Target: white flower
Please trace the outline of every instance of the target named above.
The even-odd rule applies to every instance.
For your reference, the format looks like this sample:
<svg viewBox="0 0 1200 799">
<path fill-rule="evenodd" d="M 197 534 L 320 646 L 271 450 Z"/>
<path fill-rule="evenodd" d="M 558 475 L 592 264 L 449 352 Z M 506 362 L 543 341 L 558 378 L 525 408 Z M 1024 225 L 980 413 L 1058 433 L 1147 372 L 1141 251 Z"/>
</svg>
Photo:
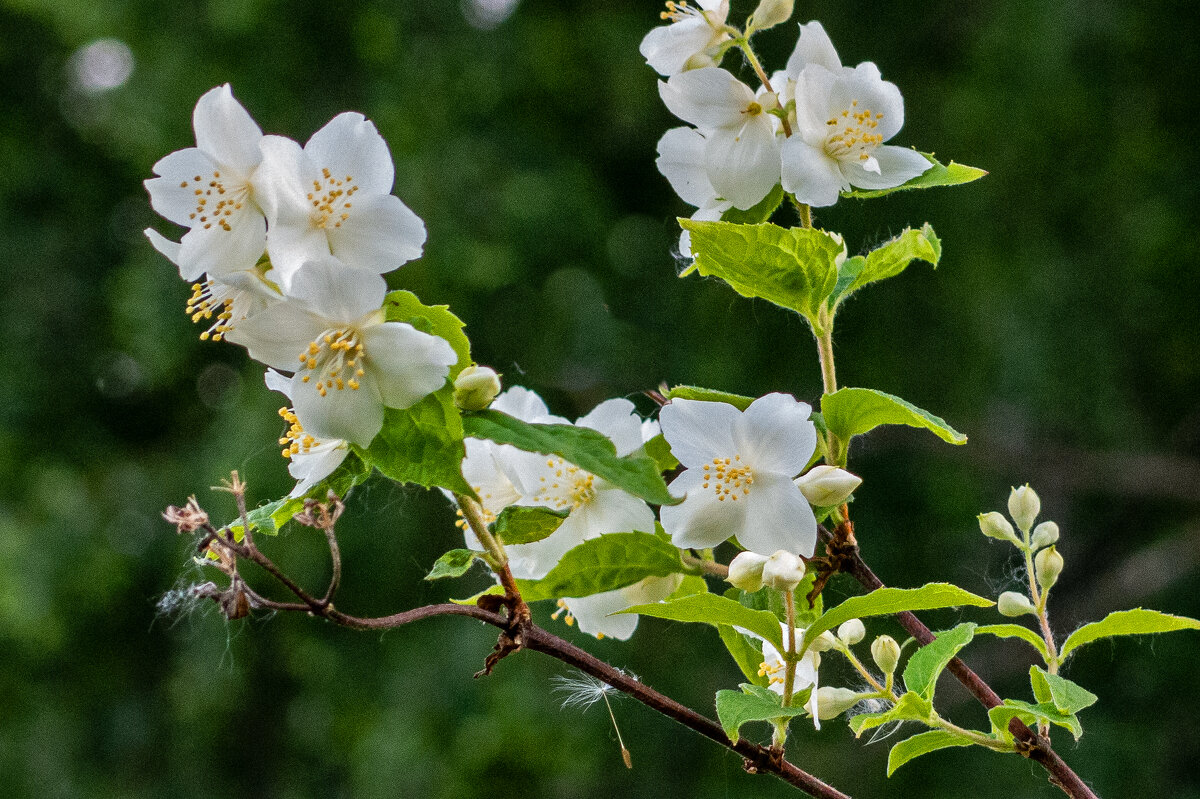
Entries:
<svg viewBox="0 0 1200 799">
<path fill-rule="evenodd" d="M 897 133 L 903 125 L 903 101 L 897 86 L 883 80 L 875 64 L 864 62 L 853 69 L 841 68 L 835 72 L 818 63 L 811 63 L 800 72 L 795 88 L 796 114 L 793 135 L 780 146 L 782 186 L 799 201 L 814 206 L 827 206 L 836 203 L 840 192 L 855 187 L 863 189 L 882 189 L 895 187 L 925 172 L 932 165 L 925 157 L 911 149 L 883 144 Z"/>
<path fill-rule="evenodd" d="M 739 209 L 748 209 L 761 201 L 780 180 L 780 155 L 775 133 L 778 120 L 768 111 L 779 102 L 774 94 L 766 93 L 759 95 L 728 72 L 717 67 L 707 67 L 673 75 L 668 81 L 659 83 L 660 95 L 668 109 L 678 117 L 696 126 L 704 138 L 703 156 L 705 173 L 715 193 Z"/>
<path fill-rule="evenodd" d="M 356 112 L 341 113 L 311 137 L 302 150 L 294 140 L 270 135 L 262 140 L 263 162 L 255 178 L 256 189 L 262 198 L 270 224 L 268 250 L 285 292 L 290 292 L 296 272 L 307 261 L 334 255 L 345 267 L 383 274 L 420 255 L 426 238 L 425 224 L 397 197 L 391 194 L 395 171 L 388 147 L 372 123 Z"/>
<path fill-rule="evenodd" d="M 195 280 L 204 273 L 215 276 L 252 269 L 265 249 L 266 222 L 250 185 L 262 158 L 259 146 L 263 136 L 259 127 L 234 97 L 227 83 L 204 94 L 197 103 L 192 117 L 197 146 L 176 151 L 159 160 L 152 168 L 157 177 L 144 181 L 153 208 L 166 219 L 191 229 L 183 236 L 177 256 L 173 258 L 185 280 Z M 147 231 L 153 243 L 162 251 L 154 235 Z"/>
<path fill-rule="evenodd" d="M 553 615 L 556 619 L 561 612 L 567 613 L 565 620 L 568 625 L 578 623 L 579 629 L 600 639 L 608 637 L 623 641 L 629 639 L 638 625 L 638 616 L 634 614 L 611 615 L 635 605 L 656 603 L 665 599 L 678 588 L 682 580 L 683 574 L 676 574 L 663 577 L 648 577 L 625 588 L 603 592 L 584 597 L 560 599 L 558 603 L 560 610 Z"/>
<path fill-rule="evenodd" d="M 706 138 L 695 128 L 679 127 L 668 130 L 658 142 L 657 149 L 659 156 L 656 161 L 657 168 L 667 179 L 680 198 L 699 209 L 690 218 L 699 221 L 719 221 L 723 213 L 732 207 L 732 202 L 720 198 L 708 177 L 705 155 Z M 685 230 L 681 233 L 679 246 L 681 255 L 691 259 L 690 231 Z"/>
<path fill-rule="evenodd" d="M 383 425 L 383 407 L 407 408 L 443 386 L 457 355 L 445 340 L 419 331 L 406 323 L 386 322 L 381 304 L 387 287 L 379 275 L 346 268 L 330 256 L 305 263 L 292 280 L 296 295 L 305 298 L 275 304 L 241 322 L 226 338 L 247 348 L 251 357 L 277 369 L 296 370 L 289 391 L 298 414 L 312 434 L 325 438 L 341 438 L 367 447 Z"/>
<path fill-rule="evenodd" d="M 765 560 L 763 565 L 761 577 L 764 584 L 775 590 L 783 592 L 792 592 L 804 580 L 806 572 L 805 563 L 797 556 L 785 550 L 778 550 Z"/>
<path fill-rule="evenodd" d="M 294 410 L 285 406 L 279 410 L 279 414 L 288 424 L 288 429 L 278 443 L 285 446 L 281 454 L 289 461 L 288 470 L 292 477 L 299 481 L 288 496 L 295 497 L 301 496 L 335 471 L 349 453 L 349 443 L 341 439 L 323 439 L 306 432 Z M 269 368 L 265 374 L 267 388 L 284 394 L 290 398 L 291 380 Z"/>
<path fill-rule="evenodd" d="M 816 64 L 836 73 L 847 68 L 843 67 L 837 52 L 822 25 L 815 20 L 805 24 L 799 24 L 800 35 L 786 65 L 787 76 L 793 80 L 797 79 L 804 68 L 811 64 Z"/>
<path fill-rule="evenodd" d="M 793 694 L 811 687 L 812 691 L 809 702 L 806 706 L 813 717 L 816 729 L 820 729 L 820 720 L 817 715 L 818 671 L 821 659 L 817 652 L 810 647 L 796 664 L 793 686 Z M 763 639 L 762 644 L 763 661 L 760 666 L 759 675 L 768 677 L 770 690 L 782 696 L 785 689 L 785 681 L 786 663 L 778 649 L 771 643 Z M 805 633 L 805 628 L 794 628 L 795 643 L 798 648 Z M 788 639 L 788 624 L 781 622 L 782 637 L 786 646 Z"/>
<path fill-rule="evenodd" d="M 666 2 L 667 10 L 660 15 L 671 24 L 652 29 L 642 40 L 639 50 L 650 66 L 663 76 L 671 76 L 690 67 L 715 65 L 711 51 L 730 37 L 724 28 L 729 9 L 729 0 L 698 0 L 698 7 L 689 6 L 686 2 Z"/>
<path fill-rule="evenodd" d="M 776 393 L 755 400 L 743 413 L 727 403 L 675 399 L 660 411 L 662 431 L 674 454 L 686 470 L 670 484 L 674 494 L 687 495 L 681 504 L 661 508 L 662 525 L 678 547 L 711 548 L 733 536 L 749 551 L 768 556 L 781 549 L 809 558 L 815 549 L 817 525 L 812 509 L 793 480 L 816 449 L 816 429 L 809 419 L 812 408 L 788 395 Z"/>
</svg>

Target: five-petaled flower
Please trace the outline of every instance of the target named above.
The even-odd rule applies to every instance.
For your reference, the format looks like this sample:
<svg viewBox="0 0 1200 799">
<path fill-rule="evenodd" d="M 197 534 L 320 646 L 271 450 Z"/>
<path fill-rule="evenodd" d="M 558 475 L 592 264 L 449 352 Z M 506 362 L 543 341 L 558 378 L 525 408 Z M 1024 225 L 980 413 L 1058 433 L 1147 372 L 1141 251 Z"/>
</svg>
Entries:
<svg viewBox="0 0 1200 799">
<path fill-rule="evenodd" d="M 671 76 L 687 69 L 715 65 L 714 55 L 722 43 L 731 39 L 725 24 L 729 9 L 729 0 L 698 0 L 697 6 L 690 6 L 683 0 L 676 2 L 672 0 L 666 3 L 667 10 L 660 15 L 671 24 L 654 28 L 644 37 L 639 49 L 651 67 L 664 76 Z"/>
</svg>

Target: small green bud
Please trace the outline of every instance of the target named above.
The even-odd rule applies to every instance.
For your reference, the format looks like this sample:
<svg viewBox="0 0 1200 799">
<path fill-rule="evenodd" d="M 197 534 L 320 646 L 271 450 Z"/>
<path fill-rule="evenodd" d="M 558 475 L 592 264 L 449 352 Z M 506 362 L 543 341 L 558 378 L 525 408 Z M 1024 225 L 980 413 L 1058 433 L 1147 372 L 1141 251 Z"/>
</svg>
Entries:
<svg viewBox="0 0 1200 799">
<path fill-rule="evenodd" d="M 993 511 L 979 515 L 978 519 L 981 531 L 986 536 L 1016 544 L 1020 543 L 1010 522 L 1001 513 Z"/>
<path fill-rule="evenodd" d="M 762 568 L 762 582 L 769 587 L 784 592 L 792 592 L 805 577 L 805 564 L 798 556 L 785 550 L 779 550 L 768 558 Z"/>
<path fill-rule="evenodd" d="M 895 639 L 887 635 L 882 635 L 875 639 L 870 647 L 873 660 L 882 673 L 889 675 L 894 674 L 901 652 L 900 646 Z"/>
<path fill-rule="evenodd" d="M 768 558 L 752 552 L 744 551 L 735 556 L 729 565 L 727 581 L 739 589 L 751 593 L 758 592 L 763 586 L 763 569 Z"/>
<path fill-rule="evenodd" d="M 1008 502 L 1009 511 L 1012 518 L 1023 532 L 1029 532 L 1041 509 L 1040 499 L 1034 490 L 1027 484 L 1020 487 L 1012 489 Z"/>
<path fill-rule="evenodd" d="M 805 474 L 794 481 L 810 504 L 816 507 L 828 507 L 840 505 L 848 499 L 851 494 L 862 482 L 861 478 L 847 471 L 833 466 L 823 464 L 814 467 Z"/>
<path fill-rule="evenodd" d="M 463 369 L 454 381 L 454 404 L 463 410 L 474 411 L 486 409 L 501 391 L 499 375 L 489 367 L 473 365 Z"/>
<path fill-rule="evenodd" d="M 1044 591 L 1048 591 L 1056 582 L 1064 566 L 1064 559 L 1057 551 L 1055 546 L 1051 546 L 1038 552 L 1035 558 L 1035 574 L 1038 583 Z"/>
<path fill-rule="evenodd" d="M 1016 617 L 1027 614 L 1036 614 L 1036 610 L 1029 598 L 1023 594 L 1010 591 L 1002 593 L 998 599 L 997 606 L 1000 614 L 1009 617 Z"/>
<path fill-rule="evenodd" d="M 846 688 L 832 687 L 825 686 L 817 689 L 816 704 L 820 720 L 826 720 L 831 719 L 852 708 L 860 702 L 862 697 L 859 693 Z"/>
<path fill-rule="evenodd" d="M 1059 540 L 1059 527 L 1054 521 L 1047 521 L 1039 524 L 1033 530 L 1031 543 L 1034 549 L 1039 549 L 1054 544 Z"/>
<path fill-rule="evenodd" d="M 825 631 L 819 636 L 809 645 L 808 650 L 812 652 L 819 653 L 831 650 L 838 646 L 838 640 L 831 631 Z"/>
<path fill-rule="evenodd" d="M 769 28 L 786 21 L 792 16 L 794 5 L 794 0 L 761 0 L 753 13 L 751 25 L 754 30 L 761 30 Z"/>
<path fill-rule="evenodd" d="M 850 646 L 861 642 L 865 637 L 866 632 L 865 627 L 862 621 L 858 619 L 851 619 L 839 626 L 837 632 L 837 636 L 843 644 Z"/>
</svg>

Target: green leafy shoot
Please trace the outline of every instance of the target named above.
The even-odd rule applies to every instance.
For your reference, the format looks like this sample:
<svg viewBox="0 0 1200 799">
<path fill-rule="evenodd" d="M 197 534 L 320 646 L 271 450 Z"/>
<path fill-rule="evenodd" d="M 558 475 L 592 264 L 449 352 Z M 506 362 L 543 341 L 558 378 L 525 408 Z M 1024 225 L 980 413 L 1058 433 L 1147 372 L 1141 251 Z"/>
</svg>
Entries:
<svg viewBox="0 0 1200 799">
<path fill-rule="evenodd" d="M 909 691 L 902 695 L 893 707 L 883 712 L 859 714 L 849 719 L 849 727 L 859 738 L 864 731 L 895 722 L 912 721 L 927 722 L 932 717 L 933 709 L 930 700 L 914 692 Z"/>
<path fill-rule="evenodd" d="M 663 577 L 684 571 L 678 549 L 657 535 L 642 532 L 608 534 L 586 541 L 568 551 L 545 577 L 538 581 L 518 580 L 517 584 L 526 601 L 590 596 L 597 593 L 623 588 L 648 577 Z"/>
<path fill-rule="evenodd" d="M 857 189 L 842 193 L 843 197 L 866 198 L 880 197 L 898 191 L 957 185 L 971 182 L 989 174 L 984 170 L 952 162 L 945 166 L 936 160 L 932 154 L 922 153 L 931 162 L 932 167 L 922 174 L 897 187 L 877 190 L 863 190 Z"/>
<path fill-rule="evenodd" d="M 892 424 L 927 429 L 948 443 L 959 445 L 966 443 L 967 437 L 956 431 L 943 420 L 898 397 L 872 389 L 846 387 L 822 397 L 821 412 L 828 429 L 843 440 L 868 432 L 881 425 Z"/>
<path fill-rule="evenodd" d="M 903 680 L 908 691 L 916 693 L 931 701 L 934 695 L 937 679 L 952 658 L 973 639 L 977 625 L 971 623 L 963 623 L 949 630 L 938 633 L 933 641 L 920 648 L 909 660 L 903 672 Z"/>
<path fill-rule="evenodd" d="M 1034 664 L 1030 670 L 1031 684 L 1035 698 L 1041 703 L 1050 703 L 1062 714 L 1075 714 L 1097 702 L 1099 697 L 1075 683 L 1056 674 L 1050 674 Z"/>
<path fill-rule="evenodd" d="M 980 626 L 975 629 L 975 635 L 990 635 L 1001 638 L 1018 638 L 1028 643 L 1037 650 L 1044 660 L 1048 660 L 1048 654 L 1044 640 L 1034 631 L 1020 625 L 1007 623 L 1001 624 Z"/>
<path fill-rule="evenodd" d="M 524 544 L 540 541 L 556 531 L 569 514 L 569 510 L 557 510 L 544 507 L 510 506 L 503 509 L 494 522 L 488 525 L 490 531 L 505 544 Z"/>
<path fill-rule="evenodd" d="M 1138 608 L 1130 610 L 1111 613 L 1103 620 L 1084 625 L 1071 634 L 1064 643 L 1058 656 L 1061 663 L 1077 648 L 1103 638 L 1118 636 L 1152 634 L 1191 629 L 1200 629 L 1200 621 L 1191 618 L 1167 614 L 1152 610 Z"/>
<path fill-rule="evenodd" d="M 1010 720 L 1016 717 L 1029 726 L 1040 722 L 1051 724 L 1070 730 L 1076 740 L 1082 736 L 1083 729 L 1075 715 L 1061 712 L 1051 703 L 1032 704 L 1018 700 L 1006 699 L 1002 705 L 990 709 L 988 713 L 995 734 L 1007 742 L 1013 740 L 1008 728 Z"/>
<path fill-rule="evenodd" d="M 638 605 L 619 612 L 637 614 L 676 621 L 705 623 L 716 626 L 725 625 L 740 627 L 770 642 L 781 652 L 785 651 L 781 625 L 776 616 L 768 611 L 752 610 L 733 600 L 709 593 L 684 597 L 668 602 Z"/>
<path fill-rule="evenodd" d="M 864 256 L 856 256 L 845 261 L 840 267 L 837 285 L 829 300 L 830 309 L 835 309 L 840 302 L 852 293 L 869 284 L 893 277 L 901 273 L 915 260 L 924 260 L 936 268 L 941 256 L 941 243 L 930 225 L 926 224 L 920 229 L 907 228 L 899 235 Z"/>
<path fill-rule="evenodd" d="M 719 721 L 726 734 L 734 744 L 740 739 L 740 729 L 744 724 L 757 721 L 770 721 L 802 715 L 806 712 L 803 706 L 808 697 L 797 694 L 793 699 L 793 706 L 785 708 L 781 703 L 781 697 L 768 690 L 754 684 L 742 684 L 742 691 L 722 690 L 716 694 L 716 708 Z"/>
<path fill-rule="evenodd" d="M 939 729 L 920 733 L 900 742 L 893 746 L 889 753 L 887 771 L 888 778 L 902 765 L 919 756 L 945 748 L 971 746 L 973 741 L 948 731 Z"/>
</svg>

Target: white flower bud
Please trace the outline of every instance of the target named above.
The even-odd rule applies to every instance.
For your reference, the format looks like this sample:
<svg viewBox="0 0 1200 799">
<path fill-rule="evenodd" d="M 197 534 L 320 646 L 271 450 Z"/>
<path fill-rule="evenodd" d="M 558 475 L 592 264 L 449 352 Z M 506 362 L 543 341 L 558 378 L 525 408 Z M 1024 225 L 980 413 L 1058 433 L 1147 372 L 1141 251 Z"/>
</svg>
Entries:
<svg viewBox="0 0 1200 799">
<path fill-rule="evenodd" d="M 1039 524 L 1033 530 L 1031 543 L 1035 549 L 1039 549 L 1048 546 L 1057 542 L 1059 538 L 1059 527 L 1054 521 L 1047 521 Z"/>
<path fill-rule="evenodd" d="M 1064 559 L 1057 551 L 1055 546 L 1051 546 L 1038 552 L 1035 558 L 1035 574 L 1038 583 L 1044 591 L 1048 591 L 1056 582 L 1064 566 Z"/>
<path fill-rule="evenodd" d="M 1040 499 L 1034 490 L 1028 484 L 1024 486 L 1012 489 L 1008 502 L 1010 515 L 1022 531 L 1028 532 L 1032 526 L 1041 509 Z"/>
<path fill-rule="evenodd" d="M 978 519 L 981 531 L 986 536 L 1016 544 L 1020 543 L 1016 536 L 1013 526 L 1001 513 L 993 511 L 979 515 Z"/>
<path fill-rule="evenodd" d="M 761 0 L 752 15 L 752 25 L 755 30 L 764 30 L 786 21 L 792 16 L 794 5 L 794 0 Z"/>
<path fill-rule="evenodd" d="M 816 507 L 829 507 L 842 504 L 862 482 L 861 478 L 837 467 L 822 464 L 814 467 L 801 477 L 796 478 L 795 482 L 809 503 Z"/>
<path fill-rule="evenodd" d="M 1029 598 L 1023 594 L 1010 591 L 1002 593 L 998 598 L 997 606 L 1000 614 L 1009 617 L 1016 617 L 1027 614 L 1036 614 L 1036 610 Z"/>
<path fill-rule="evenodd" d="M 739 589 L 751 593 L 758 591 L 763 587 L 763 570 L 768 558 L 749 551 L 743 551 L 733 558 L 729 566 L 727 581 Z"/>
<path fill-rule="evenodd" d="M 872 658 L 879 669 L 886 675 L 894 674 L 901 652 L 901 648 L 897 641 L 889 635 L 882 635 L 875 639 L 871 646 Z"/>
<path fill-rule="evenodd" d="M 777 590 L 785 592 L 793 591 L 805 577 L 805 564 L 798 556 L 785 550 L 779 550 L 769 557 L 762 568 L 762 582 L 766 585 Z"/>
<path fill-rule="evenodd" d="M 862 700 L 859 693 L 846 688 L 832 687 L 825 686 L 817 689 L 817 706 L 819 718 L 823 720 L 831 719 L 852 708 Z"/>
<path fill-rule="evenodd" d="M 865 637 L 866 632 L 865 627 L 862 621 L 858 619 L 851 619 L 839 626 L 837 632 L 837 636 L 843 644 L 850 646 L 861 642 Z"/>
<path fill-rule="evenodd" d="M 474 365 L 463 369 L 454 381 L 454 401 L 456 406 L 464 410 L 475 411 L 486 409 L 501 391 L 501 383 L 498 374 L 490 367 Z"/>
<path fill-rule="evenodd" d="M 826 631 L 812 641 L 808 648 L 809 651 L 817 653 L 824 652 L 836 648 L 838 644 L 837 638 L 830 631 Z"/>
</svg>

